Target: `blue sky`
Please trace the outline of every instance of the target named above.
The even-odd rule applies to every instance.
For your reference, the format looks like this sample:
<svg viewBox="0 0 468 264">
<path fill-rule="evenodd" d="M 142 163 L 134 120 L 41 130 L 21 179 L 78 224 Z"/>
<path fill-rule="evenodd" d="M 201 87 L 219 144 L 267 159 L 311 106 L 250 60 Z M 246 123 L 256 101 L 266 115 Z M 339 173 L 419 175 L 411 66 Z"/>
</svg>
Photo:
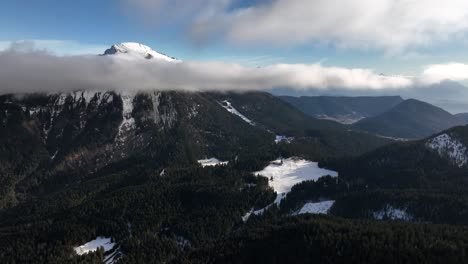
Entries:
<svg viewBox="0 0 468 264">
<path fill-rule="evenodd" d="M 136 0 L 134 6 L 130 0 L 73 0 L 43 0 L 39 1 L 19 0 L 0 0 L 0 46 L 4 46 L 11 41 L 24 40 L 45 40 L 68 41 L 63 43 L 42 41 L 39 46 L 44 46 L 60 54 L 101 52 L 112 44 L 127 41 L 132 41 L 144 43 L 164 53 L 186 60 L 219 60 L 235 62 L 250 66 L 261 66 L 277 63 L 321 63 L 327 66 L 336 66 L 354 68 L 368 68 L 387 74 L 417 75 L 425 65 L 468 60 L 467 45 L 465 41 L 446 41 L 413 47 L 393 52 L 380 47 L 360 48 L 341 47 L 335 43 L 316 38 L 303 42 L 284 45 L 271 45 L 263 43 L 249 45 L 234 43 L 224 39 L 216 39 L 199 44 L 187 35 L 187 22 L 182 19 L 175 19 L 167 23 L 149 21 L 147 13 L 160 14 L 161 10 L 140 11 L 142 3 L 146 4 L 144 0 Z M 228 13 L 247 7 L 254 7 L 271 4 L 271 0 L 257 1 L 241 0 L 243 1 L 232 1 L 224 11 Z M 200 5 L 209 5 L 210 1 L 200 1 Z M 199 13 L 201 9 L 194 9 L 193 14 Z"/>
</svg>

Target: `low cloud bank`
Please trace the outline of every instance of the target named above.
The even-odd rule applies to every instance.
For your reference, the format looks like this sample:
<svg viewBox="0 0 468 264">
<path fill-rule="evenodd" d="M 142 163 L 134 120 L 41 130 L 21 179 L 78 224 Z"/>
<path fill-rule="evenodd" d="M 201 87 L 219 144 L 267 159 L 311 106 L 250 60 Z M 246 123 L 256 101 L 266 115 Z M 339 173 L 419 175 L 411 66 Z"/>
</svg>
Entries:
<svg viewBox="0 0 468 264">
<path fill-rule="evenodd" d="M 163 62 L 158 60 L 136 59 L 127 59 L 117 56 L 58 56 L 42 51 L 10 49 L 0 53 L 0 93 L 59 92 L 77 90 L 172 90 L 195 91 L 238 91 L 267 90 L 277 88 L 289 88 L 301 90 L 315 89 L 324 90 L 332 88 L 338 88 L 348 90 L 366 90 L 399 89 L 413 86 L 415 81 L 411 78 L 400 76 L 385 76 L 377 74 L 372 70 L 366 69 L 351 69 L 336 67 L 325 67 L 319 64 L 278 64 L 260 68 L 251 68 L 235 64 L 220 62 L 199 62 L 191 61 L 179 63 Z"/>
<path fill-rule="evenodd" d="M 468 65 L 461 63 L 452 62 L 445 64 L 435 64 L 427 66 L 423 72 L 422 77 L 425 81 L 430 83 L 439 82 L 445 80 L 460 81 L 464 81 L 468 80 Z"/>
</svg>

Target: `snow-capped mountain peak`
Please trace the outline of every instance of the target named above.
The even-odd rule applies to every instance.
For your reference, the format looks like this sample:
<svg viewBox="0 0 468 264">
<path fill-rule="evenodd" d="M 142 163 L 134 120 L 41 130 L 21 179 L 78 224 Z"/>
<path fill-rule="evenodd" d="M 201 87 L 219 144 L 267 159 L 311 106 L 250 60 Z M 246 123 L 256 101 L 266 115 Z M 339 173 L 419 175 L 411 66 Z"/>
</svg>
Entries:
<svg viewBox="0 0 468 264">
<path fill-rule="evenodd" d="M 133 42 L 125 42 L 113 45 L 110 49 L 107 49 L 104 53 L 104 55 L 124 55 L 134 57 L 142 57 L 148 59 L 152 59 L 161 60 L 169 62 L 179 62 L 179 60 L 161 53 L 154 50 L 150 47 L 139 43 Z"/>
</svg>

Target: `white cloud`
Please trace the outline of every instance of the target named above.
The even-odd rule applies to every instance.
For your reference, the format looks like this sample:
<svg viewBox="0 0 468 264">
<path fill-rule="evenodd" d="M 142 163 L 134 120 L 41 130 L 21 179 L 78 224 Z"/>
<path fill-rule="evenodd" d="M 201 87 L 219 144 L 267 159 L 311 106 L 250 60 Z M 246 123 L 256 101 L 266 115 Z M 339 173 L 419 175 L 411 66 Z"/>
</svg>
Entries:
<svg viewBox="0 0 468 264">
<path fill-rule="evenodd" d="M 304 0 L 280 0 L 258 1 L 248 8 L 232 9 L 237 0 L 196 0 L 192 1 L 168 0 L 122 0 L 129 6 L 152 17 L 161 17 L 156 14 L 163 13 L 165 20 L 169 17 L 180 22 L 186 22 L 191 30 L 191 34 L 200 40 L 220 36 L 235 43 L 246 44 L 277 45 L 296 45 L 314 43 L 330 43 L 340 47 L 361 48 L 375 48 L 390 51 L 398 51 L 464 37 L 468 30 L 468 1 L 464 0 Z"/>
<path fill-rule="evenodd" d="M 460 81 L 464 81 L 468 80 L 468 66 L 467 64 L 452 62 L 453 63 L 441 64 L 435 64 L 427 66 L 423 72 L 422 79 L 428 82 L 439 82 L 445 80 Z"/>
<path fill-rule="evenodd" d="M 38 92 L 42 91 L 53 92 L 87 89 L 100 90 L 124 90 L 128 89 L 143 90 L 175 90 L 198 91 L 213 91 L 234 90 L 238 91 L 257 90 L 266 90 L 274 88 L 315 89 L 325 90 L 335 88 L 350 90 L 366 90 L 397 89 L 412 86 L 414 81 L 410 78 L 397 76 L 382 76 L 369 69 L 351 69 L 336 67 L 325 67 L 319 64 L 277 64 L 260 68 L 252 68 L 230 63 L 218 62 L 195 62 L 169 63 L 156 60 L 128 60 L 122 59 L 118 56 L 55 56 L 43 51 L 20 51 L 11 49 L 0 53 L 0 79 L 2 80 L 1 93 L 24 92 Z"/>
<path fill-rule="evenodd" d="M 61 56 L 49 53 L 42 49 L 37 49 L 34 42 L 19 42 L 0 53 L 0 79 L 2 83 L 0 93 L 55 92 L 78 90 L 173 90 L 196 91 L 233 91 L 268 90 L 287 88 L 303 92 L 313 92 L 318 94 L 335 93 L 352 95 L 361 94 L 409 94 L 420 95 L 445 93 L 434 86 L 445 80 L 461 81 L 468 80 L 468 65 L 461 63 L 450 63 L 426 66 L 419 76 L 387 76 L 378 74 L 372 69 L 335 67 L 327 67 L 320 64 L 274 64 L 263 67 L 250 67 L 239 64 L 215 61 L 207 62 L 187 61 L 179 63 L 163 62 L 155 59 L 150 60 L 125 54 L 107 56 L 87 55 Z M 456 85 L 456 90 L 461 94 L 467 94 L 460 87 Z"/>
<path fill-rule="evenodd" d="M 266 43 L 270 41 L 281 44 L 297 43 L 301 44 L 309 41 L 330 42 L 347 47 L 374 47 L 388 49 L 400 49 L 415 45 L 425 45 L 434 40 L 442 40 L 453 34 L 466 31 L 468 27 L 468 1 L 460 0 L 449 0 L 443 1 L 433 0 L 316 0 L 276 0 L 271 5 L 252 8 L 236 14 L 227 36 L 234 41 L 243 42 L 262 42 Z"/>
</svg>

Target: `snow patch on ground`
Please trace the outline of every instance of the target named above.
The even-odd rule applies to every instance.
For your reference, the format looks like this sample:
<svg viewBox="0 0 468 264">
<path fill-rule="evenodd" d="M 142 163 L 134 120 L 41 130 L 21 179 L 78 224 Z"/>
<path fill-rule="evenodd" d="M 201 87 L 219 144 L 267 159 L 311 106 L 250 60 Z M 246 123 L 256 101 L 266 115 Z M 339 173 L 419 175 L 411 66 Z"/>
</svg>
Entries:
<svg viewBox="0 0 468 264">
<path fill-rule="evenodd" d="M 325 201 L 313 203 L 307 203 L 298 211 L 292 214 L 294 215 L 307 214 L 307 213 L 314 214 L 328 214 L 329 211 L 335 202 L 334 200 L 328 200 L 330 201 Z"/>
<path fill-rule="evenodd" d="M 447 134 L 442 134 L 427 141 L 426 146 L 430 149 L 437 151 L 440 156 L 449 158 L 452 161 L 459 167 L 462 167 L 466 165 L 468 161 L 467 153 L 467 149 L 465 145 L 458 140 L 459 139 L 454 138 Z"/>
<path fill-rule="evenodd" d="M 282 143 L 280 142 L 291 143 L 294 139 L 294 137 L 289 137 L 280 135 L 276 135 L 275 142 L 277 144 Z"/>
<path fill-rule="evenodd" d="M 375 212 L 372 213 L 373 218 L 377 220 L 383 220 L 387 219 L 394 220 L 400 220 L 409 221 L 413 219 L 411 215 L 406 212 L 406 209 L 398 208 L 394 207 L 390 205 L 386 205 L 385 208 L 379 211 Z"/>
<path fill-rule="evenodd" d="M 112 242 L 111 243 L 111 238 L 101 237 L 97 237 L 96 239 L 86 243 L 83 245 L 74 248 L 75 252 L 79 255 L 83 255 L 88 253 L 91 252 L 97 251 L 98 248 L 103 247 L 105 252 L 110 251 L 116 244 Z"/>
<path fill-rule="evenodd" d="M 338 173 L 330 170 L 319 168 L 318 163 L 302 159 L 294 158 L 290 158 L 286 159 L 280 159 L 273 161 L 265 168 L 262 171 L 254 172 L 254 175 L 260 175 L 269 178 L 269 184 L 277 194 L 275 201 L 264 208 L 257 210 L 251 210 L 241 218 L 245 223 L 251 215 L 261 215 L 266 210 L 275 204 L 279 205 L 282 199 L 284 199 L 294 185 L 301 183 L 301 182 L 310 180 L 315 181 L 320 178 L 328 175 L 334 177 L 338 177 Z"/>
<path fill-rule="evenodd" d="M 223 101 L 219 104 L 229 112 L 232 114 L 239 116 L 241 119 L 253 126 L 255 126 L 255 123 L 251 120 L 246 117 L 242 114 L 236 109 L 232 106 L 232 104 L 227 100 L 225 100 Z"/>
<path fill-rule="evenodd" d="M 228 161 L 221 161 L 216 158 L 208 158 L 210 159 L 206 159 L 198 160 L 198 163 L 203 167 L 207 167 L 221 165 L 227 165 L 228 163 Z"/>
</svg>

